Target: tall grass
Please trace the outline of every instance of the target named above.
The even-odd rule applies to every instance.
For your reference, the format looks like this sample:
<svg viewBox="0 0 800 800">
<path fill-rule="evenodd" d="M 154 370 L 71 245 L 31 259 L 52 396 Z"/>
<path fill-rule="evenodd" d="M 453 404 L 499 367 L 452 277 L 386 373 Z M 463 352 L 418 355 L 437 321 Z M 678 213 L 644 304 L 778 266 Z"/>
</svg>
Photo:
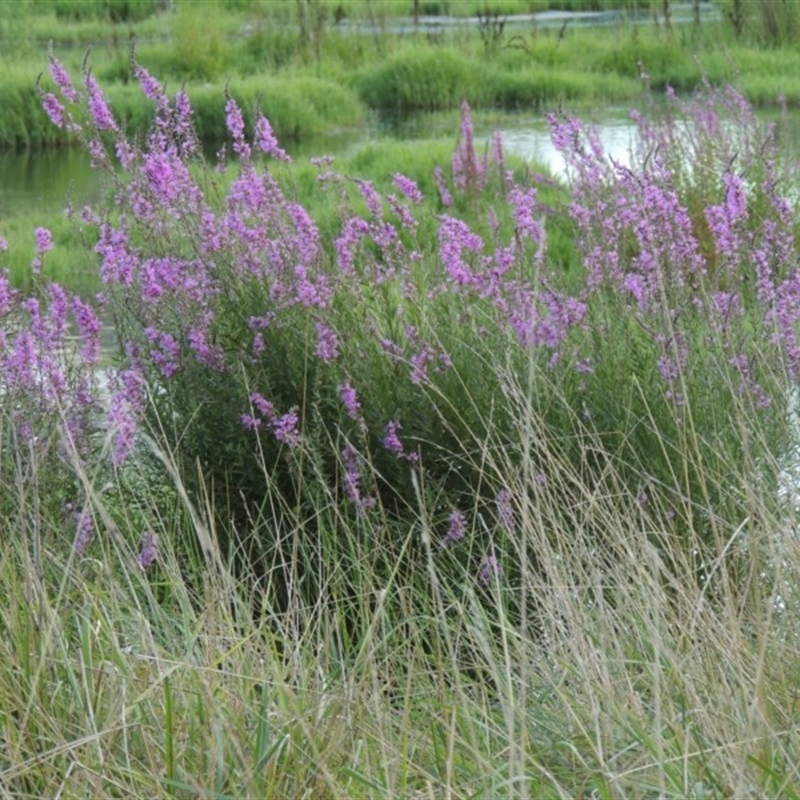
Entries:
<svg viewBox="0 0 800 800">
<path fill-rule="evenodd" d="M 365 112 L 354 93 L 335 81 L 306 76 L 289 79 L 270 77 L 254 77 L 229 82 L 229 92 L 248 111 L 248 120 L 257 105 L 272 120 L 276 133 L 288 142 L 304 141 L 339 127 L 356 126 L 363 122 Z M 224 95 L 220 94 L 220 84 L 190 86 L 187 91 L 192 102 L 197 136 L 202 142 L 218 146 L 227 139 L 227 131 L 224 126 Z M 152 115 L 152 106 L 141 94 L 135 86 L 116 86 L 109 93 L 109 99 L 129 130 L 141 134 L 147 130 L 147 124 Z"/>
<path fill-rule="evenodd" d="M 406 114 L 411 112 L 440 110 L 456 107 L 463 99 L 478 108 L 530 109 L 556 105 L 562 101 L 590 102 L 594 98 L 604 97 L 613 101 L 634 97 L 641 89 L 637 80 L 626 80 L 615 75 L 581 74 L 573 68 L 552 68 L 546 71 L 527 65 L 518 55 L 490 61 L 455 48 L 427 47 L 418 45 L 397 52 L 383 63 L 363 70 L 356 80 L 358 91 L 366 105 L 380 111 Z"/>
<path fill-rule="evenodd" d="M 215 510 L 188 496 L 171 455 L 145 444 L 136 463 L 111 479 L 76 470 L 102 529 L 85 557 L 74 556 L 61 511 L 46 502 L 46 487 L 28 482 L 24 466 L 4 478 L 3 496 L 16 499 L 16 512 L 5 505 L 0 553 L 3 753 L 0 784 L 8 795 L 291 796 L 439 797 L 638 796 L 795 796 L 800 790 L 796 702 L 796 543 L 790 507 L 779 509 L 750 471 L 737 476 L 749 492 L 750 515 L 732 528 L 701 579 L 684 543 L 677 544 L 661 507 L 645 506 L 611 465 L 600 484 L 589 486 L 531 408 L 527 376 L 508 376 L 503 402 L 518 410 L 518 448 L 539 454 L 535 464 L 510 463 L 491 430 L 476 456 L 518 496 L 516 550 L 517 584 L 454 582 L 433 546 L 430 508 L 422 496 L 404 531 L 396 569 L 376 572 L 374 549 L 399 533 L 372 516 L 360 547 L 281 511 L 282 535 L 296 542 L 296 559 L 324 567 L 326 579 L 314 601 L 293 595 L 284 613 L 258 602 L 253 575 L 233 573 L 216 540 Z M 136 566 L 140 536 L 146 530 L 159 534 L 159 562 L 147 572 Z M 421 548 L 417 569 L 409 574 L 400 565 L 409 550 Z M 478 506 L 467 514 L 478 538 L 487 536 Z M 319 496 L 319 513 L 337 506 L 334 495 Z M 552 479 L 545 487 L 535 477 L 543 463 Z M 745 578 L 735 585 L 726 577 L 731 564 Z M 697 499 L 697 516 L 716 512 Z M 187 560 L 185 542 L 196 541 L 195 555 Z M 3 451 L 6 465 L 20 457 Z"/>
</svg>

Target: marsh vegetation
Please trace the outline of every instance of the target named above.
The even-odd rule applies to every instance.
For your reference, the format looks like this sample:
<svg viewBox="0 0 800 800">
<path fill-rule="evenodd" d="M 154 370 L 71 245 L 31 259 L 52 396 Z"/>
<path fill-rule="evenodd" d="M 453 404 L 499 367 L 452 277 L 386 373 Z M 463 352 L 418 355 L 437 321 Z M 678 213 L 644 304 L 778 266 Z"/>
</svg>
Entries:
<svg viewBox="0 0 800 800">
<path fill-rule="evenodd" d="M 797 766 L 798 413 L 795 388 L 800 377 L 797 169 L 772 125 L 757 117 L 741 87 L 706 85 L 683 96 L 667 88 L 657 104 L 636 73 L 636 135 L 626 164 L 607 158 L 591 125 L 560 108 L 547 117 L 567 171 L 559 181 L 506 154 L 501 135 L 476 148 L 470 98 L 458 97 L 451 141 L 365 147 L 346 159 L 289 159 L 268 105 L 211 76 L 207 107 L 171 69 L 157 76 L 144 44 L 154 18 L 146 3 L 53 4 L 47 14 L 78 32 L 99 29 L 124 7 L 142 42 L 124 80 L 54 49 L 34 97 L 54 132 L 87 152 L 104 182 L 58 226 L 34 224 L 25 281 L 0 274 L 0 786 L 8 796 L 287 797 L 724 797 L 800 795 Z M 101 315 L 85 294 L 54 280 L 51 265 L 65 247 L 80 255 L 102 295 L 102 318 L 113 322 L 114 362 L 101 364 Z M 291 77 L 317 87 L 336 34 L 326 26 L 317 49 L 290 48 Z M 422 44 L 404 42 L 357 73 L 366 82 Z M 233 33 L 258 4 L 215 6 Z M 203 152 L 202 131 L 222 128 L 227 146 L 224 159 Z M 340 47 L 343 61 L 380 44 L 369 38 Z M 337 88 L 366 103 L 342 66 Z M 289 35 L 296 31 L 295 4 L 270 4 L 285 11 Z M 666 33 L 620 31 L 618 44 Z M 243 39 L 222 37 L 223 64 Z M 381 12 L 389 3 L 340 6 Z M 133 137 L 130 108 L 142 110 Z"/>
</svg>

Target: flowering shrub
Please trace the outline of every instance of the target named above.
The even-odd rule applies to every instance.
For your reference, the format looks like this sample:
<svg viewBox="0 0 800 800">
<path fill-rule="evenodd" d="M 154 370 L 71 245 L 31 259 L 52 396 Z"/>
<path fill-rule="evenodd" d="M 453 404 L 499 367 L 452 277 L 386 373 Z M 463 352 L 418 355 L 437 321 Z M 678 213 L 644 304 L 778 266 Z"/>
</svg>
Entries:
<svg viewBox="0 0 800 800">
<path fill-rule="evenodd" d="M 546 491 L 554 443 L 593 487 L 611 459 L 643 504 L 654 503 L 679 524 L 690 522 L 698 493 L 731 520 L 741 514 L 741 495 L 730 481 L 744 463 L 780 446 L 784 393 L 800 372 L 797 318 L 800 302 L 792 205 L 780 194 L 782 169 L 772 130 L 761 126 L 735 93 L 707 93 L 686 105 L 668 93 L 669 114 L 657 122 L 636 114 L 640 134 L 629 166 L 608 159 L 593 132 L 575 119 L 552 116 L 553 140 L 567 161 L 569 201 L 565 206 L 546 206 L 534 177 L 520 181 L 507 169 L 499 136 L 479 158 L 466 105 L 451 170 L 436 169 L 437 198 L 424 197 L 411 177 L 395 174 L 392 191 L 382 196 L 371 183 L 338 175 L 328 158 L 317 160 L 319 192 L 334 192 L 341 204 L 342 223 L 330 247 L 306 209 L 287 195 L 280 178 L 289 158 L 258 111 L 248 141 L 242 110 L 228 97 L 225 114 L 233 158 L 212 181 L 193 135 L 191 106 L 182 90 L 170 99 L 144 67 L 134 72 L 154 108 L 154 123 L 146 141 L 129 143 L 88 70 L 82 97 L 54 58 L 50 71 L 60 93 L 41 98 L 54 123 L 80 132 L 95 164 L 112 174 L 116 191 L 111 209 L 85 210 L 83 218 L 97 227 L 99 271 L 121 346 L 121 363 L 111 390 L 106 423 L 114 464 L 130 456 L 137 427 L 149 417 L 185 466 L 186 483 L 194 484 L 200 468 L 221 517 L 244 529 L 267 508 L 287 507 L 304 517 L 317 519 L 322 488 L 348 511 L 351 522 L 431 502 L 440 552 L 457 553 L 478 516 L 494 540 L 472 549 L 475 573 L 487 585 L 514 572 L 502 543 L 519 537 L 525 497 Z M 566 221 L 574 232 L 577 262 L 566 266 L 548 259 L 547 218 Z M 731 427 L 731 418 L 753 420 L 761 433 L 749 438 Z M 533 415 L 546 440 L 522 446 Z M 565 509 L 581 500 L 577 495 L 559 498 Z M 531 483 L 506 478 L 520 468 Z M 42 254 L 50 244 L 48 236 L 36 234 Z"/>
</svg>

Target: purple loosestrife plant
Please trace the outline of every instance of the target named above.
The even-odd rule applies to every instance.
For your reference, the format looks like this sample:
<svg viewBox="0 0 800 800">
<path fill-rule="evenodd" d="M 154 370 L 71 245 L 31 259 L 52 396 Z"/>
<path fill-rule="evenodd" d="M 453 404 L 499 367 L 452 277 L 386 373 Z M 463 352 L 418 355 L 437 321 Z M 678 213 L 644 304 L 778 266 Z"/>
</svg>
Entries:
<svg viewBox="0 0 800 800">
<path fill-rule="evenodd" d="M 452 544 L 464 539 L 466 532 L 466 519 L 464 515 L 461 511 L 455 510 L 449 514 L 449 523 L 447 532 L 440 543 L 440 548 L 444 549 Z"/>
<path fill-rule="evenodd" d="M 478 573 L 478 578 L 481 584 L 485 586 L 490 586 L 502 573 L 502 569 L 495 555 L 485 555 L 481 561 Z"/>
<path fill-rule="evenodd" d="M 159 542 L 158 535 L 151 531 L 143 533 L 140 552 L 138 558 L 138 563 L 141 570 L 146 571 L 152 567 L 158 560 L 158 546 Z"/>
<path fill-rule="evenodd" d="M 338 389 L 340 398 L 346 410 L 347 415 L 354 420 L 358 419 L 360 414 L 361 408 L 356 391 L 352 386 L 349 381 L 347 381 L 339 385 Z"/>
<path fill-rule="evenodd" d="M 42 104 L 45 111 L 53 124 L 60 128 L 64 126 L 65 122 L 65 109 L 56 96 L 51 93 L 45 93 L 42 97 Z"/>
<path fill-rule="evenodd" d="M 497 493 L 495 500 L 497 517 L 500 523 L 508 532 L 512 533 L 517 530 L 512 494 L 508 489 L 504 488 Z"/>
<path fill-rule="evenodd" d="M 486 179 L 486 163 L 479 160 L 475 151 L 473 127 L 469 105 L 464 101 L 461 108 L 461 133 L 452 158 L 452 169 L 455 186 L 463 195 L 478 196 L 485 185 Z"/>
<path fill-rule="evenodd" d="M 80 102 L 80 95 L 75 89 L 70 76 L 63 66 L 54 56 L 51 49 L 49 56 L 49 71 L 56 85 L 67 102 L 74 104 Z"/>
<path fill-rule="evenodd" d="M 441 205 L 446 208 L 449 208 L 453 203 L 452 195 L 447 185 L 442 168 L 438 166 L 434 168 L 434 176 L 439 194 Z"/>
<path fill-rule="evenodd" d="M 580 298 L 585 303 L 594 340 L 584 354 L 591 357 L 596 380 L 583 380 L 585 409 L 593 420 L 610 420 L 619 431 L 630 426 L 626 419 L 659 410 L 652 441 L 674 441 L 674 455 L 663 460 L 631 456 L 645 474 L 655 475 L 676 496 L 692 496 L 702 484 L 708 493 L 709 478 L 681 445 L 688 418 L 706 441 L 726 442 L 726 455 L 708 450 L 704 462 L 728 464 L 734 476 L 743 456 L 741 441 L 724 421 L 746 406 L 770 433 L 782 429 L 775 410 L 784 407 L 787 383 L 797 376 L 796 332 L 799 306 L 795 306 L 796 266 L 792 204 L 777 194 L 773 176 L 786 173 L 769 126 L 762 126 L 736 93 L 709 90 L 686 104 L 668 91 L 666 114 L 660 118 L 636 114 L 639 136 L 627 165 L 607 159 L 594 132 L 574 119 L 552 118 L 553 138 L 568 164 L 571 217 L 585 282 Z M 659 389 L 660 398 L 648 394 L 646 405 L 631 394 L 631 405 L 611 408 L 604 381 L 613 379 L 618 393 L 620 375 L 630 375 L 638 384 Z M 721 479 L 714 500 L 721 505 L 731 497 Z M 644 432 L 636 450 L 648 450 Z M 675 475 L 683 475 L 682 485 L 675 485 Z"/>
<path fill-rule="evenodd" d="M 357 517 L 363 517 L 370 510 L 376 507 L 376 497 L 364 494 L 362 484 L 366 466 L 363 458 L 352 447 L 348 446 L 341 451 L 341 458 L 344 469 L 344 486 L 346 495 L 356 511 Z"/>
<path fill-rule="evenodd" d="M 399 437 L 398 432 L 401 427 L 400 423 L 396 421 L 390 421 L 386 427 L 386 432 L 383 441 L 384 447 L 390 452 L 398 457 L 403 458 L 406 456 L 405 449 Z"/>
<path fill-rule="evenodd" d="M 95 79 L 88 70 L 84 76 L 84 82 L 88 96 L 88 107 L 92 122 L 98 131 L 117 131 L 117 125 L 109 108 L 102 92 Z"/>
<path fill-rule="evenodd" d="M 531 180 L 509 172 L 499 136 L 479 159 L 467 106 L 449 173 L 435 171 L 441 215 L 435 217 L 414 180 L 395 172 L 390 195 L 368 179 L 339 177 L 326 159 L 319 191 L 336 191 L 340 225 L 323 232 L 310 211 L 289 195 L 282 170 L 290 169 L 266 118 L 257 113 L 250 142 L 244 112 L 229 94 L 224 107 L 233 153 L 224 181 L 210 181 L 191 129 L 192 109 L 184 92 L 171 98 L 144 68 L 134 69 L 143 94 L 155 105 L 150 134 L 138 144 L 127 142 L 90 73 L 84 76 L 88 148 L 97 167 L 111 170 L 114 214 L 93 210 L 83 217 L 97 228 L 96 254 L 107 303 L 120 339 L 121 363 L 113 381 L 107 423 L 117 464 L 133 451 L 138 423 L 155 414 L 171 448 L 179 450 L 190 486 L 200 465 L 220 495 L 214 502 L 248 527 L 255 510 L 284 507 L 269 495 L 275 490 L 304 512 L 327 490 L 358 517 L 381 498 L 395 510 L 416 506 L 408 475 L 415 472 L 454 509 L 494 502 L 498 537 L 520 532 L 502 476 L 488 480 L 475 455 L 489 442 L 502 444 L 511 465 L 519 461 L 519 415 L 508 399 L 509 383 L 532 374 L 536 390 L 525 412 L 543 416 L 545 427 L 588 474 L 613 456 L 632 471 L 632 485 L 661 485 L 690 497 L 692 486 L 672 486 L 683 465 L 656 462 L 664 451 L 677 452 L 689 410 L 720 436 L 718 406 L 749 395 L 760 409 L 776 389 L 754 346 L 757 341 L 779 357 L 788 378 L 800 373 L 797 321 L 800 305 L 791 205 L 780 194 L 782 169 L 752 126 L 756 124 L 734 97 L 699 99 L 686 114 L 685 126 L 640 120 L 640 144 L 628 166 L 605 157 L 597 133 L 571 118 L 552 118 L 553 139 L 567 163 L 569 184 L 549 207 Z M 32 304 L 19 307 L 26 319 L 8 373 L 25 385 L 37 386 L 29 361 L 45 333 L 64 329 L 56 295 L 50 323 Z M 574 264 L 555 263 L 548 220 L 555 217 L 574 233 Z M 736 152 L 723 119 L 725 110 L 747 128 L 741 165 L 720 157 Z M 588 464 L 579 443 L 591 424 L 607 451 Z M 62 118 L 71 111 L 68 76 L 58 74 Z M 656 415 L 669 448 L 645 434 L 649 415 Z M 696 169 L 674 163 L 680 146 L 704 160 Z M 49 390 L 62 392 L 55 362 L 45 361 Z M 487 556 L 478 579 L 495 580 L 499 565 Z M 724 394 L 730 376 L 746 392 Z"/>
<path fill-rule="evenodd" d="M 84 507 L 80 512 L 75 515 L 76 529 L 74 548 L 78 556 L 84 555 L 90 543 L 95 528 L 92 514 L 89 508 Z"/>
</svg>

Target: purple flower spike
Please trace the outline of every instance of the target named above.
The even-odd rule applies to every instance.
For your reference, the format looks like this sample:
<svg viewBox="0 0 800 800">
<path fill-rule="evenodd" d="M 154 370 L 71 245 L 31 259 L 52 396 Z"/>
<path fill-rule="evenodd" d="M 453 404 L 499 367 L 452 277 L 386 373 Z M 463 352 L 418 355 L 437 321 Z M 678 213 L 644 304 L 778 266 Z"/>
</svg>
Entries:
<svg viewBox="0 0 800 800">
<path fill-rule="evenodd" d="M 143 92 L 147 98 L 153 101 L 158 101 L 162 94 L 162 90 L 158 81 L 141 65 L 137 65 L 134 72 L 135 77 L 139 82 Z"/>
<path fill-rule="evenodd" d="M 375 507 L 376 501 L 373 496 L 362 496 L 360 484 L 362 477 L 362 469 L 363 459 L 353 448 L 348 446 L 341 451 L 342 462 L 345 468 L 344 484 L 346 494 L 355 507 L 358 516 L 363 517 L 367 511 Z"/>
<path fill-rule="evenodd" d="M 80 99 L 78 93 L 74 88 L 71 79 L 69 75 L 62 65 L 54 56 L 50 55 L 50 74 L 54 81 L 61 91 L 62 96 L 71 103 L 77 103 Z"/>
<path fill-rule="evenodd" d="M 50 120 L 59 128 L 63 127 L 64 123 L 64 107 L 56 97 L 51 93 L 45 93 L 42 98 L 42 105 Z"/>
<path fill-rule="evenodd" d="M 405 196 L 408 200 L 414 204 L 421 204 L 423 200 L 423 196 L 415 181 L 397 172 L 393 177 L 393 183 Z"/>
<path fill-rule="evenodd" d="M 150 568 L 158 559 L 158 536 L 155 532 L 148 531 L 143 535 L 140 553 L 138 559 L 139 566 L 144 571 Z"/>
<path fill-rule="evenodd" d="M 440 543 L 440 548 L 445 549 L 452 543 L 459 541 L 464 538 L 466 531 L 466 519 L 463 513 L 458 510 L 455 510 L 450 513 L 448 531 Z"/>
<path fill-rule="evenodd" d="M 339 355 L 339 341 L 335 331 L 328 326 L 321 322 L 317 321 L 315 325 L 317 333 L 317 346 L 315 352 L 316 356 L 326 363 L 329 363 L 337 359 Z"/>
<path fill-rule="evenodd" d="M 272 427 L 275 438 L 292 448 L 296 447 L 300 443 L 301 437 L 298 429 L 299 419 L 297 411 L 291 411 L 273 420 Z"/>
<path fill-rule="evenodd" d="M 262 152 L 275 158 L 287 162 L 291 162 L 291 158 L 284 150 L 279 147 L 277 139 L 267 118 L 260 115 L 255 126 L 255 143 Z"/>
<path fill-rule="evenodd" d="M 243 116 L 241 110 L 235 101 L 230 97 L 225 105 L 226 115 L 226 124 L 229 132 L 233 140 L 233 150 L 243 161 L 247 161 L 250 156 L 251 150 L 245 139 L 245 125 Z"/>
<path fill-rule="evenodd" d="M 391 421 L 387 424 L 386 433 L 383 440 L 383 444 L 385 448 L 397 456 L 404 457 L 404 447 L 400 440 L 397 432 L 401 429 L 400 423 L 396 421 Z"/>
<path fill-rule="evenodd" d="M 513 499 L 511 493 L 508 489 L 501 489 L 496 496 L 496 509 L 498 518 L 503 527 L 509 532 L 513 532 L 516 528 L 516 524 L 513 507 Z"/>
<path fill-rule="evenodd" d="M 352 419 L 358 419 L 361 407 L 358 399 L 356 390 L 352 386 L 349 381 L 338 386 L 338 390 L 339 396 L 344 406 L 348 416 Z"/>
<path fill-rule="evenodd" d="M 87 508 L 83 508 L 77 516 L 77 533 L 74 547 L 77 555 L 81 556 L 85 553 L 94 531 L 94 524 L 91 512 Z"/>
<path fill-rule="evenodd" d="M 451 207 L 453 203 L 452 195 L 449 190 L 441 167 L 437 165 L 434 169 L 434 177 L 437 187 L 442 205 L 445 207 Z"/>
<path fill-rule="evenodd" d="M 51 232 L 47 228 L 37 227 L 35 232 L 37 247 L 37 251 L 40 255 L 46 253 L 53 249 L 53 245 Z"/>
<path fill-rule="evenodd" d="M 85 82 L 89 96 L 89 110 L 94 123 L 98 130 L 116 131 L 117 127 L 116 123 L 110 111 L 100 88 L 93 76 L 88 73 L 85 78 Z"/>
<path fill-rule="evenodd" d="M 479 567 L 479 572 L 478 576 L 481 583 L 485 586 L 489 585 L 491 581 L 502 573 L 502 568 L 494 555 L 488 555 L 483 557 Z"/>
</svg>

